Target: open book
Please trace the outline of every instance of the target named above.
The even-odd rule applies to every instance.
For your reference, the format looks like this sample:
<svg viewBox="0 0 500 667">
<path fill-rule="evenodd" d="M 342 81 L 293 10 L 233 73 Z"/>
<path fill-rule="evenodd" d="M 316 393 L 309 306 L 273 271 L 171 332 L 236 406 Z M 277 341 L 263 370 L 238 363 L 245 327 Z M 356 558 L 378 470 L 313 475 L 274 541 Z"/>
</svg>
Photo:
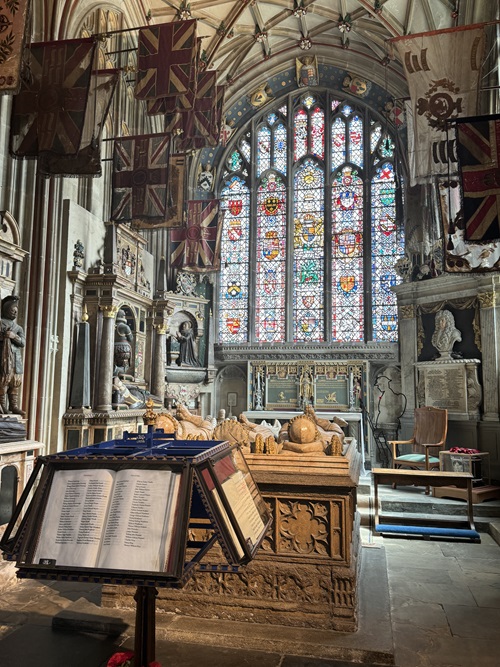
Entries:
<svg viewBox="0 0 500 667">
<path fill-rule="evenodd" d="M 33 563 L 51 565 L 159 572 L 167 571 L 175 516 L 178 502 L 181 474 L 165 469 L 124 469 L 117 471 L 101 468 L 55 470 L 47 505 L 40 530 L 40 538 L 33 557 Z"/>
</svg>

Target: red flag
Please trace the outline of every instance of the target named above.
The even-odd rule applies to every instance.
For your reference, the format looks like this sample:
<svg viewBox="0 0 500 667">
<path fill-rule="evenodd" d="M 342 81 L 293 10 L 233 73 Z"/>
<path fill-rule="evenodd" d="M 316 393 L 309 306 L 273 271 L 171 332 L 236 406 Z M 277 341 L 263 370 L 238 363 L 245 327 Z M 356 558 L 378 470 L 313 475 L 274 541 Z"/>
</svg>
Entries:
<svg viewBox="0 0 500 667">
<path fill-rule="evenodd" d="M 192 69 L 196 67 L 198 44 L 196 33 L 196 19 L 145 27 L 139 30 L 138 51 L 138 69 L 136 78 L 135 97 L 143 100 L 174 96 L 185 93 L 189 90 L 192 77 Z"/>
<path fill-rule="evenodd" d="M 500 116 L 484 116 L 457 121 L 457 150 L 462 181 L 463 205 L 465 228 L 465 238 L 468 241 L 484 242 L 500 239 Z"/>
<path fill-rule="evenodd" d="M 25 158 L 36 157 L 43 151 L 49 151 L 61 155 L 74 155 L 80 149 L 86 114 L 95 45 L 94 38 L 33 44 L 29 52 L 28 66 L 31 77 L 29 83 L 23 83 L 21 91 L 14 99 L 11 126 L 11 152 L 16 157 Z"/>
<path fill-rule="evenodd" d="M 185 228 L 173 229 L 171 233 L 172 250 L 171 265 L 196 273 L 208 272 L 218 270 L 220 265 L 220 235 L 222 225 L 218 224 L 219 200 L 195 200 L 188 202 L 187 224 Z"/>
</svg>

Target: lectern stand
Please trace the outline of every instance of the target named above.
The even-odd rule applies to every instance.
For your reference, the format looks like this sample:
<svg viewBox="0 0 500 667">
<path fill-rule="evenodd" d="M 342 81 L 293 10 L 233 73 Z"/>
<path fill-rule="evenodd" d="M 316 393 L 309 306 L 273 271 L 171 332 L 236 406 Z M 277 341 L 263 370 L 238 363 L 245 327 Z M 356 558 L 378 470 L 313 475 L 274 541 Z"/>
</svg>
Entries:
<svg viewBox="0 0 500 667">
<path fill-rule="evenodd" d="M 40 458 L 0 543 L 8 559 L 17 561 L 18 577 L 51 580 L 63 580 L 132 585 L 136 585 L 135 667 L 145 667 L 155 660 L 155 613 L 157 589 L 161 587 L 183 587 L 203 559 L 203 569 L 228 569 L 228 564 L 210 562 L 208 557 L 211 547 L 218 540 L 230 567 L 239 568 L 253 558 L 271 523 L 271 518 L 238 446 L 216 441 L 176 441 L 160 432 L 145 434 L 125 434 L 123 439 Z M 193 542 L 188 539 L 189 529 L 201 524 L 212 532 L 204 541 Z M 186 562 L 187 547 L 194 548 L 194 555 Z"/>
</svg>

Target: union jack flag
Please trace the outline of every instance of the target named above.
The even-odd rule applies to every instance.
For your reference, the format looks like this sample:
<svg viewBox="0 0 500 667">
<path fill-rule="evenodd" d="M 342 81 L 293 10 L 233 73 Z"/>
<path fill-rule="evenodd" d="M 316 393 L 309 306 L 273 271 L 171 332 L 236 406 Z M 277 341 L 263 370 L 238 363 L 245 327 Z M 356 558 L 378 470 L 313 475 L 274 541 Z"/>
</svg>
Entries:
<svg viewBox="0 0 500 667">
<path fill-rule="evenodd" d="M 171 233 L 172 250 L 171 259 L 171 266 L 180 267 L 189 271 L 197 273 L 208 272 L 218 270 L 220 266 L 220 238 L 222 225 L 218 223 L 219 200 L 194 200 L 188 202 L 187 224 L 185 228 L 173 229 Z"/>
<path fill-rule="evenodd" d="M 139 31 L 138 46 L 138 69 L 136 77 L 135 97 L 142 100 L 162 98 L 178 95 L 189 91 L 194 69 L 197 65 L 198 40 L 196 36 L 196 19 L 145 27 Z"/>
<path fill-rule="evenodd" d="M 466 240 L 480 242 L 495 240 L 500 238 L 500 115 L 464 119 L 457 122 L 457 147 L 462 183 L 463 205 Z"/>
<path fill-rule="evenodd" d="M 118 223 L 132 221 L 142 226 L 174 226 L 181 220 L 169 221 L 169 187 L 173 173 L 170 168 L 173 157 L 170 151 L 170 136 L 165 134 L 157 134 L 121 138 L 115 141 L 114 148 L 113 190 L 111 219 Z"/>
<path fill-rule="evenodd" d="M 95 176 L 101 176 L 102 172 L 101 165 L 101 138 L 104 125 L 118 80 L 118 70 L 99 70 L 92 73 L 92 77 L 80 149 L 77 154 L 64 156 L 47 151 L 39 155 L 38 165 L 39 173 L 44 176 L 86 175 Z"/>
<path fill-rule="evenodd" d="M 61 155 L 75 155 L 80 148 L 85 121 L 95 46 L 94 38 L 85 39 L 50 42 L 33 44 L 29 51 L 27 70 L 30 74 L 30 79 L 23 82 L 20 93 L 14 97 L 11 126 L 11 153 L 17 158 L 34 158 L 44 151 L 49 151 Z"/>
</svg>

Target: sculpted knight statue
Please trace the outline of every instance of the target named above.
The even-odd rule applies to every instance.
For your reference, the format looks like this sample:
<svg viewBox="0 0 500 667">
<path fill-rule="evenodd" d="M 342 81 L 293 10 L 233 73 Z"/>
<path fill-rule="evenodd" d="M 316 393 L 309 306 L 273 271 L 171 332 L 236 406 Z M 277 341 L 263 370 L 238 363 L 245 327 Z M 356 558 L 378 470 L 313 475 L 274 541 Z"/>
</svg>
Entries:
<svg viewBox="0 0 500 667">
<path fill-rule="evenodd" d="M 455 322 L 453 314 L 447 310 L 441 310 L 436 313 L 435 320 L 435 329 L 431 339 L 431 343 L 439 353 L 439 359 L 450 359 L 452 355 L 452 350 L 456 342 L 460 342 L 462 339 L 460 331 L 455 326 Z"/>
<path fill-rule="evenodd" d="M 25 336 L 22 327 L 16 323 L 19 297 L 11 295 L 4 298 L 1 303 L 0 340 L 0 402 L 1 412 L 5 414 L 11 413 L 25 416 L 25 412 L 20 408 L 18 392 L 22 382 L 23 366 L 21 348 L 25 347 Z"/>
</svg>

